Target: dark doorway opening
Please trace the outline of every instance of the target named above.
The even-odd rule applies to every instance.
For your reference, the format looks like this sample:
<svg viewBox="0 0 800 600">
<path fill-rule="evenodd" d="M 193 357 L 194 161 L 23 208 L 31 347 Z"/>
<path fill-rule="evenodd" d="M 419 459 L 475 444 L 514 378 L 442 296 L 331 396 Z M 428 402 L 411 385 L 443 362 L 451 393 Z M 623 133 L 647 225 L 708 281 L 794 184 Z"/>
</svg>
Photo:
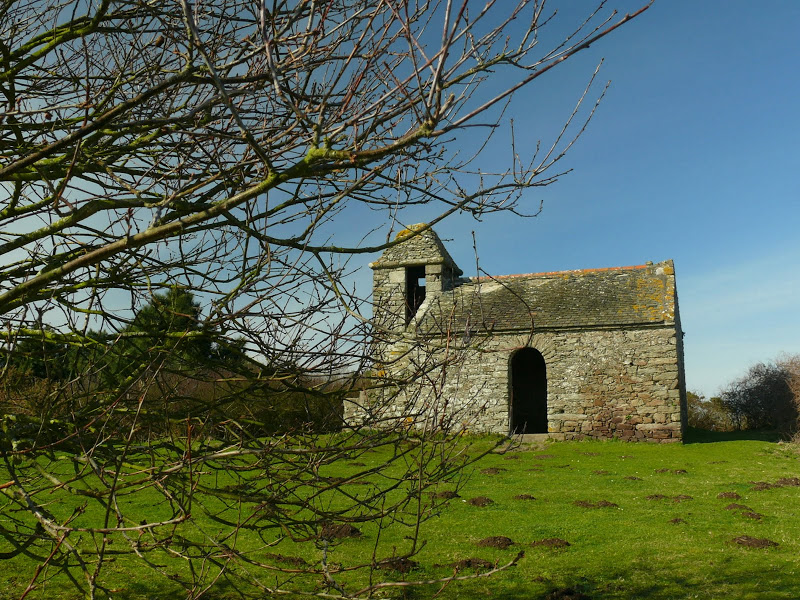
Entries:
<svg viewBox="0 0 800 600">
<path fill-rule="evenodd" d="M 547 414 L 547 390 L 546 367 L 544 359 L 540 352 L 531 348 L 523 348 L 512 355 L 510 372 L 511 386 L 511 433 L 518 434 L 547 433 L 548 429 Z"/>
<path fill-rule="evenodd" d="M 406 324 L 410 323 L 425 299 L 426 294 L 425 277 L 425 265 L 420 266 L 410 267 L 406 267 Z"/>
</svg>

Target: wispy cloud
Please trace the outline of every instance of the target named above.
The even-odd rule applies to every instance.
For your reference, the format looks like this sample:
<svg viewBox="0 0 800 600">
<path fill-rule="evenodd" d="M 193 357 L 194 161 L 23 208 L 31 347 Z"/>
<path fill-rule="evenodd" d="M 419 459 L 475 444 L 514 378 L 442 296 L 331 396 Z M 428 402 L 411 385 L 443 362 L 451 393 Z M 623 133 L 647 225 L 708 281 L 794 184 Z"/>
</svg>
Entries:
<svg viewBox="0 0 800 600">
<path fill-rule="evenodd" d="M 698 389 L 707 394 L 715 393 L 729 381 L 743 375 L 749 366 L 756 362 L 770 360 L 784 352 L 795 353 L 800 351 L 800 242 L 793 242 L 776 247 L 762 246 L 754 249 L 751 260 L 726 265 L 709 273 L 691 273 L 678 281 L 683 325 L 686 332 L 687 383 L 689 387 Z"/>
</svg>

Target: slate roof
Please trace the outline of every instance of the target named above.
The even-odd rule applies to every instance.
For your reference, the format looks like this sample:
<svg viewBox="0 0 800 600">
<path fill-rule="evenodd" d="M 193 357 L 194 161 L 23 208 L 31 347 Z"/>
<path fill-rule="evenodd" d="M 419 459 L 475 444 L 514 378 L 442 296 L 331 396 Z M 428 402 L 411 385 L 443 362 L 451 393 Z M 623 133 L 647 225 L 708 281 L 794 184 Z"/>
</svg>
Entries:
<svg viewBox="0 0 800 600">
<path fill-rule="evenodd" d="M 398 233 L 395 240 L 402 243 L 387 248 L 379 259 L 369 265 L 373 269 L 380 269 L 395 268 L 401 266 L 440 264 L 447 266 L 457 275 L 461 275 L 462 273 L 437 235 L 427 224 L 422 223 L 412 225 Z"/>
<path fill-rule="evenodd" d="M 452 331 L 530 331 L 532 323 L 535 329 L 548 328 L 587 328 L 673 324 L 675 320 L 676 294 L 673 262 L 669 261 L 637 266 L 464 279 L 454 289 L 426 299 L 417 316 L 417 325 L 421 333 L 433 333 L 447 327 Z"/>
</svg>

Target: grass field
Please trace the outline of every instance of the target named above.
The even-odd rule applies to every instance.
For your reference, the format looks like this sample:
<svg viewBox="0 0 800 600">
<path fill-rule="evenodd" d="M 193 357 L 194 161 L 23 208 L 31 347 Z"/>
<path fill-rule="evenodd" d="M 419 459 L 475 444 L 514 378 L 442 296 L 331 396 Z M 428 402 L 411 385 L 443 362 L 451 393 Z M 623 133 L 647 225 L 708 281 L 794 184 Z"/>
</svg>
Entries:
<svg viewBox="0 0 800 600">
<path fill-rule="evenodd" d="M 492 475 L 476 473 L 430 539 L 429 554 L 421 556 L 421 563 L 431 562 L 446 547 L 453 557 L 475 556 L 495 560 L 523 548 L 527 554 L 518 567 L 489 580 L 458 589 L 451 597 L 540 598 L 588 597 L 594 599 L 651 598 L 800 598 L 800 543 L 800 487 L 755 485 L 751 482 L 799 484 L 800 458 L 797 447 L 760 441 L 742 440 L 680 445 L 629 444 L 612 442 L 554 443 L 533 451 L 521 451 L 487 458 L 481 468 L 500 470 Z M 474 542 L 490 536 L 507 536 L 517 543 L 506 551 L 478 548 Z M 757 548 L 732 542 L 742 536 L 773 541 L 779 545 Z M 495 503 L 481 509 L 461 501 L 476 496 L 490 497 Z M 570 543 L 562 548 L 530 544 L 554 538 Z M 531 494 L 536 500 L 514 500 L 520 494 Z M 725 509 L 735 503 L 749 508 Z"/>
<path fill-rule="evenodd" d="M 446 577 L 458 561 L 505 563 L 522 551 L 526 554 L 516 566 L 488 578 L 452 583 L 441 590 L 439 585 L 390 592 L 406 598 L 444 598 L 619 599 L 716 598 L 800 599 L 800 450 L 797 446 L 758 439 L 695 436 L 695 443 L 662 445 L 613 442 L 560 442 L 517 447 L 487 456 L 473 470 L 468 480 L 438 516 L 426 523 L 422 537 L 428 542 L 414 559 L 418 564 L 411 572 L 389 576 L 417 580 Z M 135 561 L 121 561 L 111 566 L 115 599 L 184 597 L 165 581 L 141 577 Z M 0 597 L 15 597 L 35 566 L 19 556 L 0 572 Z M 349 554 L 368 556 L 374 545 L 374 532 L 366 526 L 361 537 L 348 539 L 332 550 L 331 561 Z M 54 584 L 32 592 L 27 598 L 75 598 L 75 594 Z M 402 550 L 407 531 L 398 528 L 385 540 Z M 215 599 L 237 598 L 235 591 L 222 587 L 206 596 Z M 287 556 L 302 552 L 286 543 L 275 550 Z M 382 460 L 379 453 L 364 455 L 367 460 Z M 477 439 L 477 448 L 491 442 Z M 475 573 L 476 569 L 466 568 L 460 574 Z"/>
</svg>

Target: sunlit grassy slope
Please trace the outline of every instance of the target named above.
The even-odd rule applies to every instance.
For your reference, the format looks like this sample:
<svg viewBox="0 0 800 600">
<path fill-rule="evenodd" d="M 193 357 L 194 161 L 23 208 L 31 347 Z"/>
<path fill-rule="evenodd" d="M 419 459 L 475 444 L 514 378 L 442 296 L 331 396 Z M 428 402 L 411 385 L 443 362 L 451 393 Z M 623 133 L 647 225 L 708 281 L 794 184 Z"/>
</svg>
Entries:
<svg viewBox="0 0 800 600">
<path fill-rule="evenodd" d="M 388 590 L 384 596 L 428 598 L 439 592 L 437 598 L 660 599 L 677 598 L 800 599 L 800 479 L 800 447 L 756 439 L 725 439 L 694 435 L 695 443 L 663 445 L 614 442 L 561 442 L 502 448 L 507 451 L 491 453 L 473 468 L 457 494 L 423 529 L 424 547 L 415 558 L 419 567 L 405 574 L 379 572 L 378 577 L 412 580 L 436 579 L 454 573 L 453 564 L 468 558 L 504 564 L 523 551 L 525 555 L 516 566 L 487 578 L 407 590 Z M 137 562 L 122 558 L 110 564 L 116 598 L 179 598 L 182 593 L 165 583 L 140 577 Z M 345 540 L 330 551 L 333 563 L 351 556 L 369 557 L 375 543 L 376 530 L 364 525 L 362 537 Z M 20 555 L 0 573 L 0 596 L 20 589 L 35 566 Z M 30 594 L 29 598 L 74 598 L 66 586 L 60 593 L 56 582 Z M 383 535 L 400 553 L 406 549 L 408 530 L 399 528 Z M 478 545 L 490 536 L 506 536 L 514 544 L 504 549 Z M 234 590 L 221 587 L 207 597 L 215 599 L 238 598 Z M 282 542 L 274 551 L 287 555 L 299 555 L 305 551 Z M 473 452 L 490 447 L 492 440 L 473 439 Z M 487 506 L 475 506 L 468 501 L 479 496 L 492 500 Z M 342 474 L 370 465 L 341 465 Z M 362 461 L 383 460 L 378 452 L 364 455 Z M 439 493 L 454 489 L 454 483 L 440 486 Z M 318 557 L 302 555 L 311 564 Z M 467 567 L 458 574 L 477 573 Z"/>
<path fill-rule="evenodd" d="M 503 560 L 522 548 L 527 556 L 513 569 L 494 578 L 444 592 L 452 597 L 547 598 L 584 597 L 595 599 L 660 598 L 800 598 L 800 542 L 800 489 L 792 479 L 800 475 L 798 447 L 761 441 L 741 440 L 680 445 L 629 444 L 613 442 L 556 443 L 488 457 L 480 469 L 504 469 L 491 476 L 477 471 L 445 517 L 438 520 L 429 535 L 430 542 L 420 560 L 424 564 L 442 560 L 443 553 L 453 558 L 472 556 Z M 503 551 L 476 547 L 475 542 L 496 535 L 508 536 L 518 544 Z M 563 549 L 530 545 L 534 542 L 557 537 L 571 544 Z M 779 544 L 762 548 L 741 545 L 732 540 L 750 535 L 749 545 L 765 539 Z M 490 497 L 495 503 L 481 509 L 463 501 L 475 496 Z M 520 494 L 531 494 L 536 500 L 513 499 Z M 782 481 L 783 485 L 774 487 L 756 483 Z M 748 508 L 725 508 L 737 503 Z"/>
</svg>

